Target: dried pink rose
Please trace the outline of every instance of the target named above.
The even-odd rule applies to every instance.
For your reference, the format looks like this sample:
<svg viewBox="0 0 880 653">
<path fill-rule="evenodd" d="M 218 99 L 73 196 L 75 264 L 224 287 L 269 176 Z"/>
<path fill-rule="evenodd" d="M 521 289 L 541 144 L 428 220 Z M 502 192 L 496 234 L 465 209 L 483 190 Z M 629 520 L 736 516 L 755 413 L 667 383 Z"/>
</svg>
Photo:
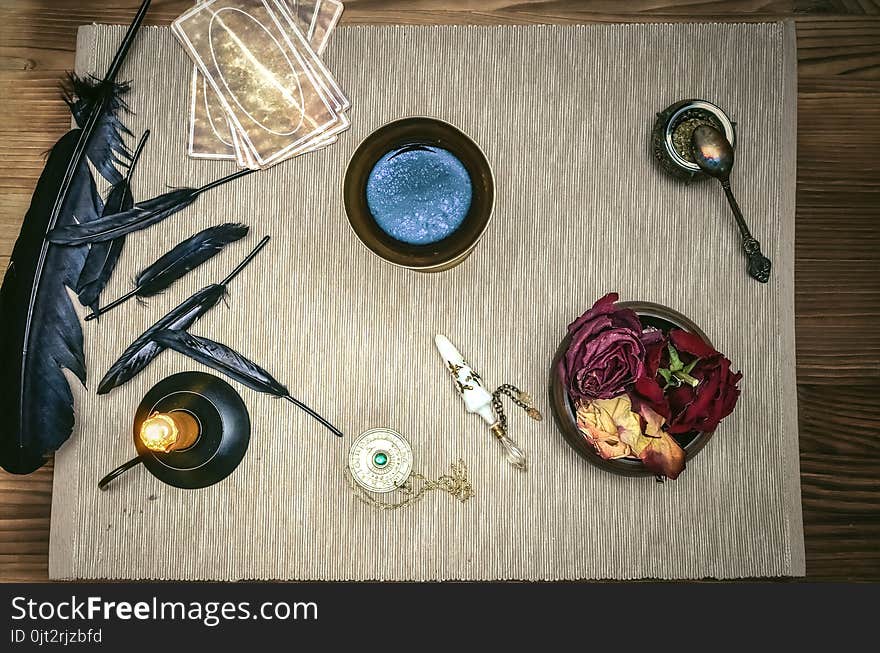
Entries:
<svg viewBox="0 0 880 653">
<path fill-rule="evenodd" d="M 641 337 L 642 329 L 638 316 L 631 310 L 617 307 L 615 303 L 619 296 L 615 293 L 609 293 L 595 303 L 593 307 L 569 325 L 570 344 L 559 364 L 558 372 L 572 400 L 587 399 L 609 399 L 620 395 L 626 387 L 643 375 L 645 350 Z"/>
</svg>

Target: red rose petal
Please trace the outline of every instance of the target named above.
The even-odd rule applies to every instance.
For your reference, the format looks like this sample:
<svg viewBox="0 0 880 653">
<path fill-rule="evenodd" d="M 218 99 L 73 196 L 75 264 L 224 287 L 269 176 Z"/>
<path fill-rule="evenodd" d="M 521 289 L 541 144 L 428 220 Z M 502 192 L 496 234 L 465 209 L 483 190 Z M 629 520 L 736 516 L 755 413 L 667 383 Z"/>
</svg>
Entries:
<svg viewBox="0 0 880 653">
<path fill-rule="evenodd" d="M 669 330 L 669 337 L 676 349 L 681 352 L 686 352 L 696 357 L 701 358 L 717 355 L 717 351 L 706 343 L 701 337 L 693 333 L 678 329 Z"/>
<path fill-rule="evenodd" d="M 635 382 L 628 392 L 634 409 L 638 412 L 642 405 L 646 405 L 659 414 L 668 419 L 671 414 L 670 406 L 662 389 L 655 379 L 646 377 L 640 377 Z"/>
</svg>

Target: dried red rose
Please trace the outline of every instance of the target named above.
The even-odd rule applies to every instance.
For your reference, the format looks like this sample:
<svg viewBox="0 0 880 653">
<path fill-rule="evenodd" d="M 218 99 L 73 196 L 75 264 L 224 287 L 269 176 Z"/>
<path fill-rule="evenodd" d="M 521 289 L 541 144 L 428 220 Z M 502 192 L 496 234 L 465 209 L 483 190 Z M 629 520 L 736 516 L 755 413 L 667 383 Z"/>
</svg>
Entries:
<svg viewBox="0 0 880 653">
<path fill-rule="evenodd" d="M 644 374 L 644 360 L 645 350 L 641 340 L 642 327 L 638 317 L 632 310 L 619 308 L 615 304 L 618 298 L 617 293 L 609 293 L 595 303 L 593 307 L 569 325 L 570 344 L 559 364 L 558 372 L 572 399 L 609 399 L 623 393 L 626 387 Z"/>
<path fill-rule="evenodd" d="M 740 372 L 735 374 L 730 370 L 731 362 L 697 335 L 680 329 L 669 330 L 655 365 L 652 361 L 658 350 L 649 347 L 646 356 L 645 376 L 638 379 L 628 391 L 634 407 L 645 405 L 667 418 L 667 431 L 672 434 L 683 434 L 694 430 L 703 432 L 715 430 L 722 419 L 728 416 L 733 410 L 740 394 L 737 384 L 743 376 Z M 669 370 L 674 366 L 670 356 L 669 343 L 684 369 L 679 372 L 679 378 L 693 377 L 697 385 L 682 382 L 676 387 L 663 387 L 669 384 L 663 374 L 669 375 Z"/>
<path fill-rule="evenodd" d="M 737 385 L 742 377 L 741 372 L 733 373 L 731 369 L 731 361 L 709 346 L 701 339 L 693 334 L 679 330 L 672 330 L 669 334 L 670 341 L 681 354 L 684 361 L 688 364 L 695 356 L 700 358 L 689 373 L 700 382 L 695 388 L 685 384 L 666 393 L 670 409 L 669 432 L 673 434 L 684 433 L 694 430 L 706 432 L 714 430 L 722 419 L 728 416 L 733 410 L 741 393 Z M 686 360 L 689 354 L 691 360 Z"/>
</svg>

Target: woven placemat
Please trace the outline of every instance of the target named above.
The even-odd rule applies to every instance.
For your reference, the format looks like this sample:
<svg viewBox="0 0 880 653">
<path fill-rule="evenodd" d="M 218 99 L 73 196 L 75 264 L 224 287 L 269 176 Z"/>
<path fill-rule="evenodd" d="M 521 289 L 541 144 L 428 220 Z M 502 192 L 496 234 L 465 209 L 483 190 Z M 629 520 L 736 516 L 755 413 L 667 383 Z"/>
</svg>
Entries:
<svg viewBox="0 0 880 653">
<path fill-rule="evenodd" d="M 299 579 L 520 579 L 754 577 L 804 574 L 796 412 L 793 279 L 795 160 L 795 51 L 792 25 L 777 23 L 510 27 L 359 27 L 338 29 L 326 59 L 353 100 L 352 129 L 335 145 L 217 190 L 167 222 L 131 237 L 106 297 L 125 291 L 134 273 L 184 237 L 210 224 L 237 219 L 252 226 L 252 234 L 145 306 L 131 303 L 84 329 L 90 392 L 74 384 L 78 417 L 75 434 L 56 456 L 50 554 L 52 578 Z M 433 346 L 434 333 L 447 333 L 491 386 L 510 381 L 533 393 L 545 413 L 549 362 L 570 320 L 612 289 L 625 298 L 663 303 L 693 318 L 744 373 L 741 401 L 707 446 L 675 483 L 612 476 L 577 457 L 548 419 L 538 425 L 517 411 L 511 417 L 513 436 L 530 455 L 532 468 L 525 475 L 509 467 L 478 417 L 466 415 Z M 274 240 L 232 287 L 230 299 L 204 318 L 193 331 L 230 344 L 268 368 L 297 395 L 347 431 L 341 442 L 291 405 L 237 386 L 249 407 L 253 428 L 249 453 L 233 475 L 210 489 L 187 491 L 166 487 L 139 467 L 101 494 L 95 481 L 133 454 L 131 424 L 136 405 L 150 387 L 170 373 L 200 367 L 176 354 L 164 352 L 144 373 L 106 397 L 93 394 L 97 381 L 134 337 L 197 288 L 219 279 L 267 232 Z M 423 275 L 385 265 L 367 252 L 350 232 L 341 203 L 340 182 L 348 159 L 361 138 L 391 119 L 417 114 L 438 116 L 469 132 L 485 150 L 497 177 L 495 220 L 473 256 L 451 272 Z M 153 135 L 134 178 L 137 197 L 151 197 L 171 185 L 197 185 L 233 170 L 229 163 L 190 160 L 184 155 L 190 63 L 167 28 L 144 28 L 121 76 L 134 82 L 129 123 L 136 135 L 150 127 Z M 769 285 L 748 279 L 734 223 L 717 184 L 678 184 L 662 174 L 650 159 L 649 134 L 655 112 L 688 96 L 714 100 L 740 124 L 735 185 L 745 214 L 775 266 Z M 463 506 L 436 492 L 406 511 L 377 513 L 354 499 L 342 476 L 349 444 L 359 432 L 375 426 L 391 426 L 411 439 L 417 470 L 435 477 L 461 456 L 469 468 L 476 496 Z M 122 27 L 86 26 L 79 31 L 77 70 L 103 71 L 124 31 Z"/>
</svg>

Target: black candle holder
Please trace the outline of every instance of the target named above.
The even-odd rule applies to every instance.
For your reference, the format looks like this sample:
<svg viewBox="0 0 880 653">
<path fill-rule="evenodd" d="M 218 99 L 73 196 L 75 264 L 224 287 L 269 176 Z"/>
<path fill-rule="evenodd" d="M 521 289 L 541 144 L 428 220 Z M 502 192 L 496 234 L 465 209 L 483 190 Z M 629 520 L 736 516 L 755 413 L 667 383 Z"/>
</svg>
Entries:
<svg viewBox="0 0 880 653">
<path fill-rule="evenodd" d="M 184 489 L 197 489 L 207 487 L 221 481 L 234 471 L 244 457 L 248 447 L 251 427 L 248 411 L 242 399 L 232 386 L 216 376 L 201 372 L 190 371 L 173 375 L 159 382 L 145 396 L 136 411 L 133 427 L 133 438 L 138 455 L 112 471 L 99 481 L 98 488 L 105 491 L 111 481 L 129 469 L 141 463 L 157 478 L 168 485 Z M 195 418 L 199 425 L 199 437 L 193 445 L 183 450 L 166 453 L 149 450 L 140 439 L 141 426 L 152 413 L 169 413 L 182 410 Z"/>
</svg>

